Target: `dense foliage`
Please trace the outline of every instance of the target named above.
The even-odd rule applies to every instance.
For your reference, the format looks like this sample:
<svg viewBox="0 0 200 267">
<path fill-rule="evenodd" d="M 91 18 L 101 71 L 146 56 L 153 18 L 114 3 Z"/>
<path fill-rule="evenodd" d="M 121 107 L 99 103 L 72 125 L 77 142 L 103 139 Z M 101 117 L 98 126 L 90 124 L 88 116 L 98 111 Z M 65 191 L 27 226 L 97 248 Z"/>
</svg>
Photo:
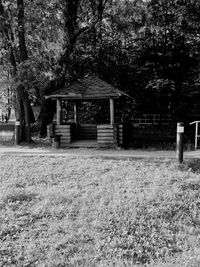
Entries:
<svg viewBox="0 0 200 267">
<path fill-rule="evenodd" d="M 199 117 L 198 107 L 200 102 L 199 87 L 199 58 L 200 54 L 199 45 L 200 40 L 199 35 L 200 31 L 199 22 L 200 5 L 199 1 L 135 0 L 94 0 L 64 0 L 37 1 L 21 0 L 16 1 L 0 0 L 0 60 L 2 77 L 1 82 L 1 90 L 12 90 L 16 97 L 20 85 L 28 94 L 29 100 L 35 105 L 41 106 L 43 115 L 39 116 L 40 125 L 49 123 L 52 118 L 48 118 L 48 111 L 53 103 L 46 103 L 43 98 L 44 92 L 49 92 L 89 73 L 96 73 L 102 78 L 128 93 L 136 100 L 126 104 L 131 118 L 136 113 L 150 113 L 171 114 L 174 120 L 180 119 L 186 122 Z M 26 112 L 19 112 L 23 105 L 18 107 L 18 116 L 25 116 Z M 8 81 L 5 87 L 5 73 Z M 21 102 L 26 102 L 26 96 Z M 35 121 L 29 118 L 29 123 Z"/>
</svg>

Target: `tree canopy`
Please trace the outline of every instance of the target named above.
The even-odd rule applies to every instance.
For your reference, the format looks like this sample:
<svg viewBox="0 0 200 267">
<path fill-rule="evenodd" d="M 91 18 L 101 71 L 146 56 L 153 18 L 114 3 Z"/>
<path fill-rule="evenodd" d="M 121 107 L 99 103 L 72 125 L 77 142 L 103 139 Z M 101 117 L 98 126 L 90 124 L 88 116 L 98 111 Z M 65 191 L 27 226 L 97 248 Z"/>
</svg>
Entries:
<svg viewBox="0 0 200 267">
<path fill-rule="evenodd" d="M 37 122 L 39 126 L 44 128 L 51 121 L 55 109 L 54 104 L 44 100 L 44 93 L 58 88 L 90 73 L 94 73 L 132 96 L 136 101 L 126 104 L 129 112 L 128 120 L 137 113 L 149 113 L 170 114 L 175 120 L 179 119 L 187 121 L 200 117 L 199 105 L 200 101 L 200 73 L 199 69 L 200 55 L 200 1 L 169 0 L 54 0 L 37 0 L 33 1 L 27 0 L 0 0 L 0 53 L 1 89 L 0 96 L 7 96 L 9 105 L 12 101 L 15 108 L 16 118 L 22 124 L 21 140 L 31 141 L 30 126 L 34 121 L 31 105 L 40 106 L 42 111 Z"/>
</svg>

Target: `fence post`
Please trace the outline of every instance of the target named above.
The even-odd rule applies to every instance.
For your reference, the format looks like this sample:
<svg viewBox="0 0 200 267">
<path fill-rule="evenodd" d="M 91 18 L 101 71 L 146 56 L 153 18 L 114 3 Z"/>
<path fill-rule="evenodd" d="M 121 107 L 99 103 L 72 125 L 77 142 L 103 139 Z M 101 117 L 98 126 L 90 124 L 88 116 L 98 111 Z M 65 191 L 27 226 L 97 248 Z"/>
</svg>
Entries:
<svg viewBox="0 0 200 267">
<path fill-rule="evenodd" d="M 15 143 L 17 146 L 20 142 L 20 139 L 19 141 L 20 137 L 20 121 L 15 121 Z"/>
<path fill-rule="evenodd" d="M 177 124 L 177 139 L 176 154 L 177 159 L 179 163 L 182 163 L 183 161 L 183 141 L 184 127 L 184 123 L 182 122 L 178 123 Z"/>
</svg>

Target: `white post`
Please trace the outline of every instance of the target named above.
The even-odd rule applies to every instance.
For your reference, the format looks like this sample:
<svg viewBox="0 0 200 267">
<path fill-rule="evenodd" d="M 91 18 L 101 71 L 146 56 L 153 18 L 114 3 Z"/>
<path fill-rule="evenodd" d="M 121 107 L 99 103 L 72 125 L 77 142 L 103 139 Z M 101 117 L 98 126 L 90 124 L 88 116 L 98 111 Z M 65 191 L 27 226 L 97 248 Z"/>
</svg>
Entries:
<svg viewBox="0 0 200 267">
<path fill-rule="evenodd" d="M 15 144 L 17 144 L 17 146 L 20 142 L 20 122 L 21 121 L 17 120 L 15 122 Z"/>
<path fill-rule="evenodd" d="M 60 99 L 57 99 L 57 125 L 60 125 L 61 123 L 61 103 Z"/>
<path fill-rule="evenodd" d="M 177 158 L 179 163 L 182 163 L 183 161 L 183 146 L 184 130 L 184 124 L 182 121 L 181 123 L 177 123 L 177 138 L 176 153 Z"/>
<path fill-rule="evenodd" d="M 111 97 L 110 99 L 110 125 L 113 125 L 114 123 L 114 101 Z"/>
<path fill-rule="evenodd" d="M 197 145 L 198 135 L 198 120 L 196 123 L 195 136 L 195 149 L 197 149 Z"/>
</svg>

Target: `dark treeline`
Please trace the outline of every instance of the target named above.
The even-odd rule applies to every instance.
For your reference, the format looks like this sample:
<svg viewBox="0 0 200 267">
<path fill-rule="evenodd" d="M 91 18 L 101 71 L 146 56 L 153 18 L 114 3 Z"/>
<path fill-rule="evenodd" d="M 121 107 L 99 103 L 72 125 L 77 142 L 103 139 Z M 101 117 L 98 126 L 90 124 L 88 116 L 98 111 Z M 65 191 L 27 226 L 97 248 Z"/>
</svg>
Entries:
<svg viewBox="0 0 200 267">
<path fill-rule="evenodd" d="M 170 114 L 174 120 L 183 120 L 187 122 L 199 118 L 200 112 L 199 108 L 200 104 L 200 72 L 199 68 L 200 56 L 200 1 L 168 0 L 86 0 L 44 1 L 40 0 L 32 1 L 25 0 L 17 1 L 0 1 L 1 65 L 11 73 L 10 83 L 14 96 L 16 113 L 24 126 L 24 133 L 21 138 L 29 142 L 29 126 L 34 120 L 30 111 L 27 99 L 27 93 L 29 97 L 29 104 L 40 105 L 42 112 L 37 122 L 38 127 L 44 126 L 52 120 L 52 105 L 44 100 L 44 94 L 67 84 L 90 73 L 94 73 L 132 96 L 134 100 L 128 101 L 126 108 L 129 114 L 127 119 L 132 117 L 136 114 L 149 113 Z"/>
</svg>

